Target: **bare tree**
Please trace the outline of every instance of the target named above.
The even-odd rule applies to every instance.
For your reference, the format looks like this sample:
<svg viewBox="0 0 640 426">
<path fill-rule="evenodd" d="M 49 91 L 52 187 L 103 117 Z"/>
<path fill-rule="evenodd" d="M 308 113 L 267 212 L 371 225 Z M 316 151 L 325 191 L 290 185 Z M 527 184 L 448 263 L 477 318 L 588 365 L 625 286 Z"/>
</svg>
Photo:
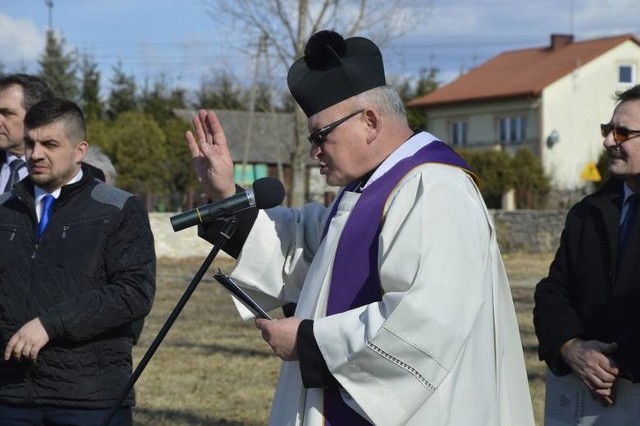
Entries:
<svg viewBox="0 0 640 426">
<path fill-rule="evenodd" d="M 356 34 L 370 37 L 379 44 L 383 44 L 409 30 L 418 23 L 417 19 L 425 20 L 432 0 L 240 0 L 231 1 L 223 0 L 208 0 L 209 13 L 213 19 L 228 26 L 229 20 L 239 27 L 236 32 L 241 40 L 248 44 L 260 39 L 266 40 L 269 52 L 277 58 L 278 66 L 282 68 L 284 74 L 295 59 L 302 56 L 306 42 L 313 33 L 323 29 L 332 29 L 342 34 L 345 38 Z M 296 124 L 296 142 L 289 153 L 292 167 L 292 186 L 288 201 L 292 207 L 303 205 L 306 187 L 306 161 L 309 151 L 306 135 L 307 131 L 306 118 L 301 109 L 297 107 L 295 116 Z"/>
</svg>

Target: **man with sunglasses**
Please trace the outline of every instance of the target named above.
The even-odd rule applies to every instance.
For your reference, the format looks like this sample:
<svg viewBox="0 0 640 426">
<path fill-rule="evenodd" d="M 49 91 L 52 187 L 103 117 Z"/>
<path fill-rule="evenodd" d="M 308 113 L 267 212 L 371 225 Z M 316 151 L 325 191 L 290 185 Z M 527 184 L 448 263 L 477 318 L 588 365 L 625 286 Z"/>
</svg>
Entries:
<svg viewBox="0 0 640 426">
<path fill-rule="evenodd" d="M 510 291 L 489 214 L 468 167 L 456 153 L 430 133 L 411 131 L 398 92 L 386 85 L 380 49 L 368 39 L 356 37 L 345 40 L 333 31 L 322 31 L 309 38 L 304 55 L 289 69 L 288 82 L 291 93 L 308 118 L 310 150 L 328 184 L 343 188 L 330 208 L 310 203 L 299 209 L 278 207 L 264 211 L 246 210 L 237 215 L 239 228 L 224 249 L 238 260 L 232 275 L 267 311 L 295 301 L 295 316 L 274 321 L 258 319 L 255 324 L 283 363 L 269 422 L 275 425 L 397 425 L 532 425 L 533 419 L 523 355 Z M 234 195 L 233 166 L 222 128 L 213 112 L 201 111 L 193 121 L 195 133 L 186 134 L 197 174 L 210 198 L 217 200 Z M 202 232 L 213 242 L 217 224 Z"/>
<path fill-rule="evenodd" d="M 640 382 L 640 228 L 637 224 L 637 195 L 640 191 L 640 91 L 640 85 L 617 94 L 617 105 L 609 122 L 600 126 L 609 159 L 609 170 L 612 176 L 598 191 L 584 198 L 569 211 L 558 251 L 546 277 L 538 283 L 535 294 L 534 323 L 539 342 L 539 355 L 555 376 L 567 376 L 566 380 L 579 380 L 606 408 L 615 405 L 617 384 L 625 385 L 622 381 Z"/>
</svg>

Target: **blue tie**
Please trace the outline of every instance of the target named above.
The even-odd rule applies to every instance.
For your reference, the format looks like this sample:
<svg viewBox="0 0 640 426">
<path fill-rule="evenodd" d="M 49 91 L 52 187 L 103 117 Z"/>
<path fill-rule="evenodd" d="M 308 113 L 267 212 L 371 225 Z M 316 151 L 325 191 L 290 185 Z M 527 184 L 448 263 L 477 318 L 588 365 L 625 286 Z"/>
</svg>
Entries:
<svg viewBox="0 0 640 426">
<path fill-rule="evenodd" d="M 42 202 L 42 207 L 41 218 L 38 226 L 37 233 L 37 241 L 39 242 L 46 228 L 49 221 L 50 215 L 55 198 L 52 194 L 48 194 L 43 197 Z"/>
<path fill-rule="evenodd" d="M 626 214 L 622 224 L 620 228 L 620 235 L 618 253 L 619 253 L 618 257 L 621 258 L 625 249 L 637 214 L 638 208 L 638 194 L 632 194 L 627 198 L 626 202 L 628 206 Z"/>
</svg>

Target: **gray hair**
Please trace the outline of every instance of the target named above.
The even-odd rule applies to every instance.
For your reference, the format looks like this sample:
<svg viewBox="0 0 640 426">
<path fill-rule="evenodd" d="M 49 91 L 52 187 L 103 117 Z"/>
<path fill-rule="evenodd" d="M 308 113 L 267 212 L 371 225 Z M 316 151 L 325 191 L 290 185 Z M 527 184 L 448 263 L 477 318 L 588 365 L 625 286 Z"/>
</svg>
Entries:
<svg viewBox="0 0 640 426">
<path fill-rule="evenodd" d="M 3 76 L 0 76 L 0 92 L 14 85 L 21 86 L 23 93 L 22 107 L 26 111 L 32 106 L 41 101 L 53 98 L 54 94 L 51 88 L 40 78 L 36 76 L 22 73 L 16 73 Z"/>
<path fill-rule="evenodd" d="M 391 86 L 387 85 L 374 88 L 355 96 L 349 100 L 355 109 L 365 109 L 369 107 L 374 106 L 379 109 L 379 113 L 401 119 L 406 121 L 406 112 L 401 98 L 397 91 Z"/>
<path fill-rule="evenodd" d="M 107 183 L 114 184 L 117 176 L 117 173 L 109 157 L 97 146 L 90 146 L 83 160 L 83 162 L 87 163 L 103 171 L 105 175 L 105 179 Z"/>
</svg>

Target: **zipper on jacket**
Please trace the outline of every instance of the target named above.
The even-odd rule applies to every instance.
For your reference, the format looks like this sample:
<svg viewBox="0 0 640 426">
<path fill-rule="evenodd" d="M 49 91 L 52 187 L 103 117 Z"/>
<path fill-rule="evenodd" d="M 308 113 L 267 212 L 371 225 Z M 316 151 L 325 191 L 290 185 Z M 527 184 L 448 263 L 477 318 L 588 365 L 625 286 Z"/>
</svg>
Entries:
<svg viewBox="0 0 640 426">
<path fill-rule="evenodd" d="M 36 254 L 38 250 L 40 243 L 36 240 L 34 247 L 34 251 L 32 253 L 31 258 L 32 260 L 36 258 Z"/>
<path fill-rule="evenodd" d="M 36 258 L 36 255 L 39 248 L 40 243 L 36 241 L 34 248 L 34 250 L 31 256 L 31 258 L 32 260 Z"/>
</svg>

